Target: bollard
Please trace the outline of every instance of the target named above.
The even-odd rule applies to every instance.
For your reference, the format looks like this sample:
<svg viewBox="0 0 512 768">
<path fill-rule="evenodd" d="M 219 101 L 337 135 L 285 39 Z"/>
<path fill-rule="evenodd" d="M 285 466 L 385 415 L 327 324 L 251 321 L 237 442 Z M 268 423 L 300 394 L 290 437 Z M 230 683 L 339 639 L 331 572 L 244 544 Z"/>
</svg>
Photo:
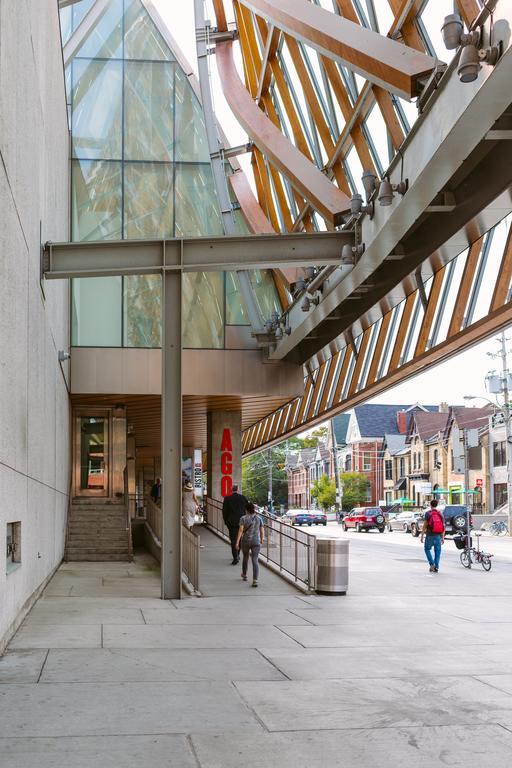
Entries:
<svg viewBox="0 0 512 768">
<path fill-rule="evenodd" d="M 317 567 L 316 592 L 320 594 L 331 595 L 346 595 L 348 588 L 349 558 L 349 539 L 316 539 L 316 561 Z"/>
</svg>

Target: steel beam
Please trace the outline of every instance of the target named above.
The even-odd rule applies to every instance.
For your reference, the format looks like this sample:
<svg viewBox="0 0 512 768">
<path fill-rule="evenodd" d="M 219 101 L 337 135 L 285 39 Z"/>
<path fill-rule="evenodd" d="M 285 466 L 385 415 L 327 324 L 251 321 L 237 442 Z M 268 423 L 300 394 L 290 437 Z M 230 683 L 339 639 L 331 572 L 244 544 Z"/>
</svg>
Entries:
<svg viewBox="0 0 512 768">
<path fill-rule="evenodd" d="M 486 141 L 485 137 L 509 107 L 511 97 L 507 84 L 512 81 L 512 40 L 504 37 L 502 55 L 495 67 L 484 65 L 477 80 L 469 85 L 460 82 L 456 71 L 457 61 L 452 62 L 441 81 L 437 90 L 403 144 L 400 154 L 395 157 L 389 169 L 392 184 L 408 178 L 409 186 L 404 198 L 397 196 L 389 207 L 381 207 L 376 201 L 374 218 L 366 216 L 361 220 L 361 240 L 366 246 L 365 252 L 352 271 L 331 290 L 327 285 L 322 302 L 305 316 L 298 308 L 292 308 L 289 315 L 292 333 L 277 344 L 270 357 L 274 359 L 291 359 L 302 342 L 333 312 L 337 312 L 368 281 L 379 284 L 380 296 L 371 291 L 364 307 L 368 310 L 395 285 L 445 243 L 462 233 L 467 238 L 460 251 L 481 234 L 473 235 L 485 212 L 510 185 L 512 154 L 495 142 Z M 428 206 L 449 188 L 454 189 L 457 205 L 449 216 L 444 213 L 427 213 Z M 512 24 L 512 9 L 508 3 L 499 3 L 494 18 L 494 35 L 505 34 Z M 501 210 L 490 226 L 509 212 L 512 206 L 509 192 L 505 191 L 498 206 Z M 310 344 L 300 353 L 304 361 L 323 348 L 319 340 L 316 350 Z M 387 263 L 396 247 L 404 245 L 404 259 Z M 324 345 L 345 329 L 330 322 L 331 339 L 324 338 Z M 354 311 L 345 307 L 343 311 L 348 323 L 354 320 Z M 474 219 L 477 227 L 469 224 Z"/>
<path fill-rule="evenodd" d="M 161 557 L 161 582 L 163 599 L 181 599 L 181 525 L 182 484 L 181 478 L 182 436 L 182 300 L 181 272 L 175 271 L 165 273 L 163 284 L 163 297 L 162 392 L 162 538 Z"/>
<path fill-rule="evenodd" d="M 342 245 L 353 244 L 353 235 L 349 232 L 323 232 L 325 233 L 218 237 L 210 237 L 162 240 L 80 242 L 74 243 L 46 243 L 44 250 L 43 264 L 44 276 L 48 279 L 63 279 L 75 277 L 90 277 L 171 272 L 230 271 L 287 267 L 303 267 L 318 263 L 340 265 Z"/>
<path fill-rule="evenodd" d="M 420 81 L 429 75 L 436 65 L 436 60 L 425 54 L 324 9 L 306 0 L 239 0 L 246 6 L 269 23 L 302 42 L 312 47 L 321 54 L 333 59 L 372 82 L 398 95 L 409 99 L 420 92 Z"/>
</svg>

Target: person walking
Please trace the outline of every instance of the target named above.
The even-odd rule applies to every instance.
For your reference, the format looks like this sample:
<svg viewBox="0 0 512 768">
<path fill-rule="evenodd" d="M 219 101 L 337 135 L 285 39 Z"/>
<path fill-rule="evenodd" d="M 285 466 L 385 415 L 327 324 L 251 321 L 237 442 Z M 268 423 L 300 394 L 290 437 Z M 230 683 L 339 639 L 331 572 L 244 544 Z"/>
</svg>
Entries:
<svg viewBox="0 0 512 768">
<path fill-rule="evenodd" d="M 198 504 L 197 498 L 196 498 L 192 484 L 188 482 L 182 487 L 182 513 L 184 525 L 190 530 L 193 526 L 195 522 L 195 517 Z"/>
<path fill-rule="evenodd" d="M 252 587 L 258 587 L 259 567 L 259 555 L 261 546 L 264 540 L 264 528 L 262 520 L 257 512 L 254 503 L 248 502 L 246 506 L 246 514 L 241 517 L 239 527 L 236 545 L 239 550 L 241 545 L 243 555 L 241 576 L 244 581 L 247 581 L 247 573 L 249 557 L 251 555 L 253 575 Z"/>
<path fill-rule="evenodd" d="M 153 499 L 154 503 L 160 506 L 161 500 L 161 478 L 157 477 L 151 489 L 150 494 L 151 498 Z"/>
<path fill-rule="evenodd" d="M 430 508 L 425 514 L 425 520 L 421 534 L 421 543 L 424 543 L 424 549 L 430 568 L 430 572 L 438 573 L 440 563 L 441 549 L 445 539 L 445 522 L 441 511 L 437 509 L 438 501 L 435 499 L 430 502 Z M 434 556 L 432 556 L 431 549 L 434 549 Z"/>
<path fill-rule="evenodd" d="M 234 484 L 232 487 L 232 493 L 224 498 L 222 513 L 224 522 L 228 529 L 230 538 L 232 554 L 232 565 L 238 564 L 239 560 L 239 551 L 236 545 L 240 519 L 244 515 L 248 501 L 244 495 L 238 493 L 238 485 Z"/>
</svg>

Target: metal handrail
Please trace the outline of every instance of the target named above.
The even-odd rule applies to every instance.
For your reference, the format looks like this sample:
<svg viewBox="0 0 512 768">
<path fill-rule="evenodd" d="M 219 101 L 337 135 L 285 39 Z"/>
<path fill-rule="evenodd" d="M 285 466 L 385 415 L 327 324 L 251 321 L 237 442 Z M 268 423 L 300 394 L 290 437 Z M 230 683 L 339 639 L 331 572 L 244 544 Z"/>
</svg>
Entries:
<svg viewBox="0 0 512 768">
<path fill-rule="evenodd" d="M 182 570 L 193 587 L 195 592 L 199 592 L 200 582 L 200 536 L 182 524 Z"/>
<path fill-rule="evenodd" d="M 182 524 L 182 571 L 193 588 L 197 593 L 199 590 L 200 578 L 200 536 Z M 144 499 L 144 519 L 148 527 L 161 546 L 162 539 L 162 510 L 153 500 L 148 494 Z"/>
<path fill-rule="evenodd" d="M 316 537 L 303 531 L 298 530 L 289 523 L 274 518 L 260 512 L 260 517 L 264 520 L 265 540 L 260 552 L 260 559 L 274 569 L 278 570 L 281 575 L 288 580 L 314 590 L 316 585 Z M 222 517 L 222 502 L 208 497 L 206 501 L 207 525 L 228 541 L 228 533 Z"/>
</svg>

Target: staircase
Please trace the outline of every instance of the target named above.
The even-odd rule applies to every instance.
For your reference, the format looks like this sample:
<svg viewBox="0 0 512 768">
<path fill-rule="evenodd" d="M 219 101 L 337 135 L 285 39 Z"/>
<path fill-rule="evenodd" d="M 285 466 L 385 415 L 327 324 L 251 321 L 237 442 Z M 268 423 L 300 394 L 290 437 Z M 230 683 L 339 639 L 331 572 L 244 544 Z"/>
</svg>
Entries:
<svg viewBox="0 0 512 768">
<path fill-rule="evenodd" d="M 68 523 L 65 558 L 68 561 L 128 561 L 132 560 L 131 531 L 127 529 L 127 512 L 124 505 L 105 502 L 100 502 L 96 499 L 90 500 L 75 500 L 71 503 Z"/>
</svg>

